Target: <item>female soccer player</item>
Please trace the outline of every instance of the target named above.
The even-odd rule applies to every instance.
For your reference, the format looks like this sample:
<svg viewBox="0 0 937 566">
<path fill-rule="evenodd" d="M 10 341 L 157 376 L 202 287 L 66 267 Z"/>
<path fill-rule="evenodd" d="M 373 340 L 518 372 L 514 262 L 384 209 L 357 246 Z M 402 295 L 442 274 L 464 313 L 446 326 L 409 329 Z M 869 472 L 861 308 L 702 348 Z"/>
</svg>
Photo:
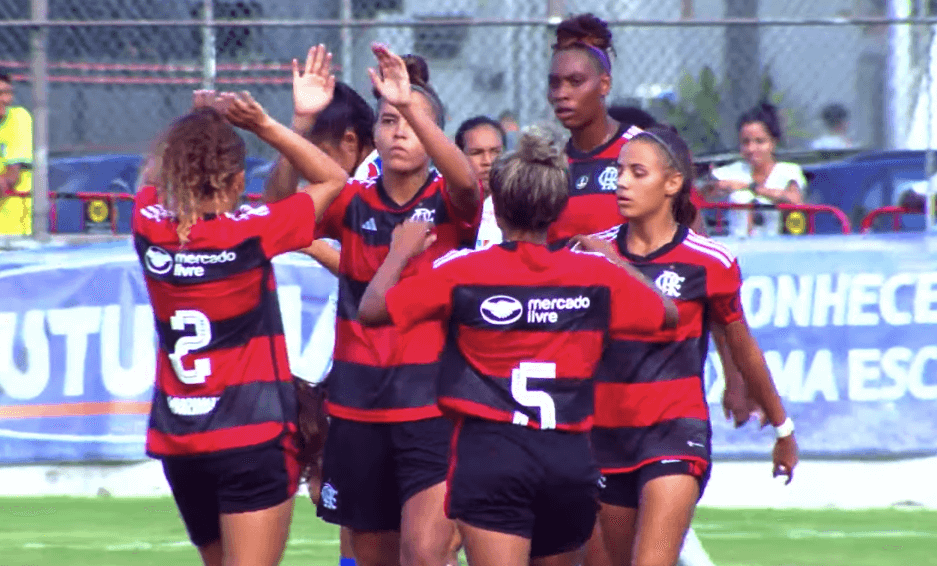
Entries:
<svg viewBox="0 0 937 566">
<path fill-rule="evenodd" d="M 566 149 L 570 166 L 570 202 L 557 221 L 550 227 L 549 236 L 551 241 L 564 240 L 576 235 L 596 233 L 620 224 L 622 219 L 614 207 L 617 173 L 616 160 L 622 147 L 641 128 L 618 122 L 610 117 L 605 103 L 611 88 L 611 73 L 612 35 L 605 21 L 591 14 L 581 14 L 563 21 L 558 25 L 548 81 L 548 98 L 557 118 L 571 133 Z"/>
<path fill-rule="evenodd" d="M 723 324 L 730 352 L 749 390 L 775 426 L 778 438 L 774 451 L 774 473 L 791 479 L 798 457 L 792 422 L 786 415 L 761 352 L 746 323 L 740 302 L 741 277 L 737 261 L 726 248 L 695 233 L 687 227 L 697 213 L 690 200 L 692 166 L 686 144 L 671 128 L 655 127 L 636 135 L 622 151 L 618 161 L 618 209 L 628 222 L 601 235 L 628 261 L 677 303 L 681 317 L 677 328 L 660 332 L 650 339 L 627 332 L 613 332 L 611 344 L 596 375 L 596 410 L 592 441 L 604 477 L 600 521 L 606 544 L 615 566 L 674 565 L 677 561 L 682 542 L 709 475 L 711 460 L 711 432 L 702 376 L 709 324 Z"/>
<path fill-rule="evenodd" d="M 501 242 L 501 233 L 495 221 L 489 185 L 489 173 L 494 162 L 503 152 L 507 142 L 507 135 L 500 122 L 494 120 L 486 116 L 480 115 L 468 119 L 461 124 L 455 133 L 455 143 L 466 155 L 482 185 L 484 196 L 482 216 L 475 247 L 483 247 L 496 244 Z"/>
<path fill-rule="evenodd" d="M 380 172 L 380 159 L 374 146 L 374 112 L 365 100 L 347 84 L 335 81 L 331 73 L 332 54 L 321 44 L 308 51 L 301 87 L 294 90 L 294 112 L 291 128 L 303 135 L 344 168 L 352 178 L 364 180 L 378 176 Z M 295 193 L 299 180 L 296 170 L 282 155 L 271 172 L 264 189 L 264 197 L 267 202 L 274 202 Z M 317 260 L 334 275 L 338 276 L 339 252 L 326 241 L 318 240 L 302 251 Z"/>
<path fill-rule="evenodd" d="M 199 108 L 176 120 L 162 137 L 156 160 L 156 183 L 137 192 L 132 223 L 135 244 L 155 314 L 159 342 L 156 381 L 146 444 L 148 454 L 162 460 L 164 471 L 190 537 L 206 565 L 239 564 L 277 565 L 286 544 L 297 482 L 295 403 L 271 261 L 275 255 L 309 246 L 314 237 L 315 223 L 342 189 L 348 175 L 310 143 L 269 117 L 248 94 L 220 96 L 217 100 L 225 115 L 213 108 Z M 236 208 L 244 189 L 245 145 L 230 123 L 250 130 L 285 155 L 312 183 L 303 192 L 278 203 L 256 208 Z"/>
<path fill-rule="evenodd" d="M 481 188 L 464 154 L 443 134 L 443 106 L 429 85 L 425 62 L 411 55 L 406 62 L 382 45 L 371 46 L 380 68 L 369 72 L 379 98 L 374 138 L 382 163 L 382 175 L 366 181 L 351 181 L 326 213 L 318 235 L 340 241 L 339 295 L 333 368 L 327 384 L 327 408 L 332 419 L 325 448 L 319 515 L 328 522 L 351 527 L 354 556 L 360 566 L 445 564 L 455 527 L 443 513 L 448 447 L 452 426 L 436 407 L 436 383 L 445 333 L 439 324 L 430 322 L 402 331 L 392 328 L 364 328 L 357 320 L 358 305 L 363 291 L 388 252 L 393 228 L 406 218 L 434 222 L 437 241 L 411 268 L 435 259 L 454 248 L 474 243 L 481 210 Z M 431 160 L 439 171 L 430 169 Z"/>
<path fill-rule="evenodd" d="M 579 549 L 591 535 L 595 521 L 598 477 L 586 433 L 592 422 L 592 375 L 600 359 L 608 329 L 650 334 L 676 322 L 675 306 L 610 250 L 620 267 L 598 254 L 585 254 L 547 245 L 547 229 L 566 204 L 568 176 L 564 154 L 546 138 L 528 133 L 521 137 L 517 151 L 498 161 L 491 170 L 490 183 L 495 211 L 506 241 L 483 250 L 453 252 L 436 261 L 433 268 L 401 281 L 404 267 L 436 238 L 425 224 L 407 223 L 396 232 L 390 252 L 364 293 L 358 315 L 363 323 L 372 325 L 392 322 L 402 330 L 434 319 L 449 327 L 456 346 L 447 352 L 439 387 L 439 405 L 459 420 L 453 437 L 447 499 L 447 514 L 458 522 L 470 566 L 519 566 L 528 564 L 573 565 Z"/>
</svg>

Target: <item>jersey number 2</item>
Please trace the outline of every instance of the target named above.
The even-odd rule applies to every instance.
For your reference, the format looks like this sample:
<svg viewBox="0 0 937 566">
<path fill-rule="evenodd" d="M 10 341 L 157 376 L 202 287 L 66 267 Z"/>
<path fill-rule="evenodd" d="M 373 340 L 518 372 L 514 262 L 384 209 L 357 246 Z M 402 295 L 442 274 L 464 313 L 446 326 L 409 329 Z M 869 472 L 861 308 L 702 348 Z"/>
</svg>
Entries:
<svg viewBox="0 0 937 566">
<path fill-rule="evenodd" d="M 194 326 L 195 334 L 191 336 L 183 336 L 176 341 L 173 352 L 168 355 L 174 370 L 178 378 L 183 384 L 192 385 L 205 383 L 207 378 L 211 373 L 211 360 L 206 358 L 195 359 L 193 369 L 187 369 L 183 366 L 182 357 L 191 352 L 203 348 L 211 342 L 211 326 L 208 317 L 202 312 L 195 310 L 178 310 L 170 318 L 171 329 L 178 332 L 184 331 L 188 325 Z"/>
<path fill-rule="evenodd" d="M 521 362 L 518 368 L 512 369 L 511 384 L 511 394 L 518 403 L 526 407 L 539 409 L 540 415 L 539 420 L 541 429 L 556 429 L 556 407 L 554 401 L 546 391 L 531 391 L 528 387 L 528 380 L 533 379 L 556 379 L 556 364 L 547 362 Z M 529 417 L 520 411 L 515 411 L 513 417 L 513 423 L 523 426 L 528 425 Z"/>
</svg>

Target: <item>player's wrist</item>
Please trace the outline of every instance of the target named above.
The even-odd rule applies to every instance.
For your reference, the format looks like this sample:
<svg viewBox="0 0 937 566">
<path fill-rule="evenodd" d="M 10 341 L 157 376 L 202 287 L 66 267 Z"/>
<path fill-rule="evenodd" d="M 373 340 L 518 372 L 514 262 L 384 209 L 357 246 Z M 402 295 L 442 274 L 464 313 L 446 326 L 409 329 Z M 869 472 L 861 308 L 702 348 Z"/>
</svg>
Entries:
<svg viewBox="0 0 937 566">
<path fill-rule="evenodd" d="M 788 416 L 783 422 L 774 426 L 776 437 L 779 440 L 791 437 L 793 435 L 795 428 L 793 420 Z"/>
</svg>

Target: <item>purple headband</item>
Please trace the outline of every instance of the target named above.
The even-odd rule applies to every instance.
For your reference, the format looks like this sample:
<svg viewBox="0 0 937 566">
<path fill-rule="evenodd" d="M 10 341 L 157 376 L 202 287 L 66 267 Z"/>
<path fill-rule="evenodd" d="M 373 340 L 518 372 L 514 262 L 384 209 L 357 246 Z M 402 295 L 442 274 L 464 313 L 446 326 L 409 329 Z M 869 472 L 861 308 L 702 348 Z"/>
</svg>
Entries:
<svg viewBox="0 0 937 566">
<path fill-rule="evenodd" d="M 581 40 L 577 40 L 569 46 L 574 46 L 583 47 L 589 50 L 598 60 L 606 73 L 611 74 L 611 64 L 607 53 L 603 50 L 591 44 Z"/>
</svg>

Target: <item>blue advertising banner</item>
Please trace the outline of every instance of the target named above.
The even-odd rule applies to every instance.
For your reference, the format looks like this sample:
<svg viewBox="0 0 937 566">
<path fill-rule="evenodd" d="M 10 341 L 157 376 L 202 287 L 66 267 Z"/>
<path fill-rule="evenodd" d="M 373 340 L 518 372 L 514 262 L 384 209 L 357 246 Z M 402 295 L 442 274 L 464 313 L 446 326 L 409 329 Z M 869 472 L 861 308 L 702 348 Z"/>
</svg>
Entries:
<svg viewBox="0 0 937 566">
<path fill-rule="evenodd" d="M 798 441 L 804 454 L 832 457 L 908 455 L 937 452 L 937 427 L 932 426 L 937 400 L 937 238 L 898 235 L 794 238 L 726 243 L 738 253 L 744 276 L 743 304 L 751 327 L 797 428 Z M 0 463 L 143 459 L 143 444 L 154 372 L 155 340 L 152 315 L 139 266 L 129 242 L 70 248 L 50 248 L 0 254 Z M 291 367 L 295 375 L 315 381 L 328 370 L 334 337 L 335 279 L 313 261 L 296 253 L 276 259 L 275 264 Z M 714 421 L 714 451 L 721 456 L 766 455 L 770 450 L 773 435 L 752 425 L 735 430 L 721 415 L 722 369 L 715 352 L 707 359 L 706 384 Z"/>
</svg>

